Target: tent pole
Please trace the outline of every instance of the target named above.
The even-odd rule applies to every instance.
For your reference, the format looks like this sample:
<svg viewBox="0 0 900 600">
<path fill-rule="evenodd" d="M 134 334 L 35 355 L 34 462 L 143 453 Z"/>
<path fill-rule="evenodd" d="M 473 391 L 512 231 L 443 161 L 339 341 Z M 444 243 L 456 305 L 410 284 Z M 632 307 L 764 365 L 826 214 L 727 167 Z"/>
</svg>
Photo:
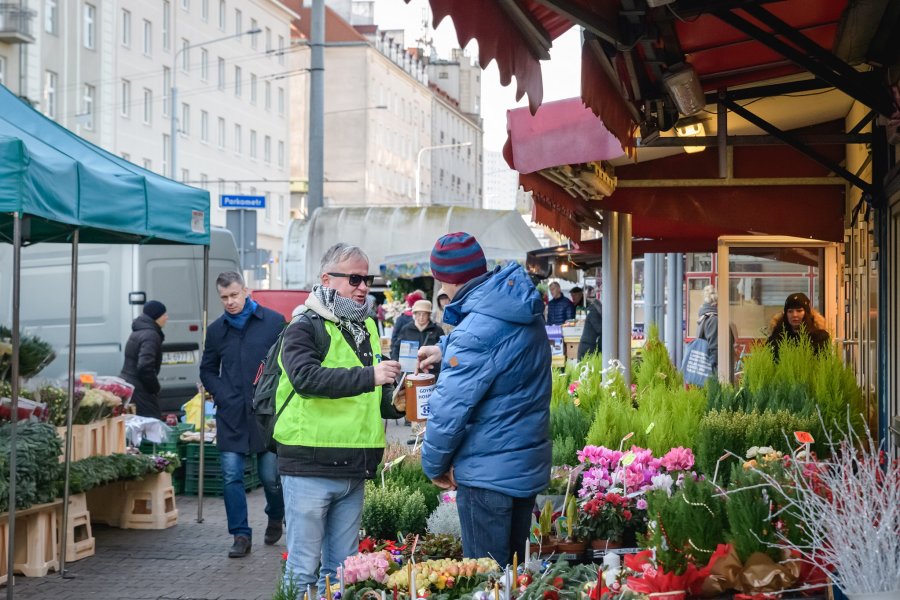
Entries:
<svg viewBox="0 0 900 600">
<path fill-rule="evenodd" d="M 198 481 L 198 504 L 197 523 L 203 523 L 204 464 L 205 460 L 205 410 L 206 392 L 201 383 L 199 387 L 200 395 L 200 432 L 201 436 L 199 450 Z M 200 353 L 201 361 L 204 352 L 207 332 L 209 288 L 209 264 L 210 246 L 206 244 L 203 248 L 203 270 L 201 329 Z"/>
<path fill-rule="evenodd" d="M 13 574 L 15 558 L 15 527 L 17 467 L 16 462 L 16 443 L 20 366 L 20 312 L 21 278 L 22 213 L 13 213 L 13 274 L 12 297 L 12 321 L 11 325 L 12 345 L 11 370 L 11 392 L 9 482 L 8 531 L 7 554 L 7 600 L 12 600 L 14 596 L 15 578 Z"/>
<path fill-rule="evenodd" d="M 73 232 L 71 244 L 71 273 L 68 371 L 66 430 L 64 453 L 64 480 L 62 518 L 62 524 L 60 528 L 59 565 L 59 573 L 63 578 L 67 578 L 66 565 L 66 556 L 68 527 L 70 484 L 70 469 L 73 427 L 73 405 L 75 381 L 77 307 L 79 253 L 79 237 L 80 231 L 76 228 Z"/>
</svg>

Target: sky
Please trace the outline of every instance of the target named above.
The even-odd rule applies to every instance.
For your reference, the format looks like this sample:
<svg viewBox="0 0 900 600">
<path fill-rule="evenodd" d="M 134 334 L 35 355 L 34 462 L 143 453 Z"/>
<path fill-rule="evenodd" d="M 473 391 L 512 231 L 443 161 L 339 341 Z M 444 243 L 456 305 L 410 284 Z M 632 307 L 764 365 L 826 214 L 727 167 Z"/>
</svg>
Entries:
<svg viewBox="0 0 900 600">
<path fill-rule="evenodd" d="M 430 26 L 432 21 L 427 0 L 411 0 L 408 4 L 402 0 L 375 0 L 375 22 L 382 29 L 404 29 L 406 33 L 406 45 L 410 46 L 425 33 L 422 23 L 426 11 L 430 34 L 440 57 L 449 58 L 451 48 L 458 47 L 455 30 L 449 18 L 444 19 L 436 30 L 431 30 Z M 542 62 L 544 102 L 580 96 L 580 33 L 578 28 L 572 28 L 554 41 L 550 51 L 551 60 Z M 493 61 L 483 73 L 482 82 L 482 116 L 484 120 L 484 145 L 487 150 L 500 151 L 506 140 L 506 111 L 511 108 L 527 105 L 527 96 L 517 103 L 515 99 L 515 81 L 505 87 L 500 84 L 498 69 Z M 470 57 L 477 58 L 477 42 L 473 41 L 466 48 Z"/>
</svg>

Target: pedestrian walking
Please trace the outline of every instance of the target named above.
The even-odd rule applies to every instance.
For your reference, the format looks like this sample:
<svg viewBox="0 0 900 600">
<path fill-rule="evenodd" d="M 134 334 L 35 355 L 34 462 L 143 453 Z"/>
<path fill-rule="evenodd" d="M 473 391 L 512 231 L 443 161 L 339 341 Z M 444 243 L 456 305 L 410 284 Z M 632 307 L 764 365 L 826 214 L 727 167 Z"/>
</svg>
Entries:
<svg viewBox="0 0 900 600">
<path fill-rule="evenodd" d="M 551 297 L 547 305 L 547 312 L 546 325 L 561 325 L 567 321 L 575 318 L 575 305 L 569 299 L 562 295 L 560 285 L 556 282 L 552 282 L 549 286 L 549 290 Z"/>
<path fill-rule="evenodd" d="M 162 329 L 168 321 L 167 309 L 163 303 L 155 300 L 151 300 L 144 304 L 142 312 L 132 323 L 132 331 L 126 343 L 120 377 L 134 386 L 132 401 L 135 405 L 137 415 L 150 418 L 162 419 L 158 398 L 158 394 L 161 388 L 158 378 L 162 361 L 162 343 L 165 337 Z"/>
<path fill-rule="evenodd" d="M 431 415 L 426 428 L 422 454 L 422 468 L 435 484 L 446 489 L 456 488 L 464 555 L 470 558 L 491 556 L 502 565 L 509 564 L 514 552 L 523 558 L 536 495 L 548 486 L 551 461 L 551 443 L 549 437 L 549 409 L 551 389 L 551 357 L 543 316 L 543 302 L 526 271 L 515 262 L 487 273 L 485 255 L 475 238 L 463 232 L 445 235 L 436 242 L 431 255 L 431 271 L 451 299 L 444 312 L 444 320 L 456 328 L 436 346 L 426 346 L 419 350 L 420 369 L 427 370 L 440 363 L 441 373 L 429 402 Z"/>
<path fill-rule="evenodd" d="M 335 577 L 337 567 L 349 556 L 357 552 L 365 480 L 373 478 L 384 453 L 385 437 L 382 419 L 403 416 L 391 404 L 393 385 L 400 372 L 399 362 L 382 359 L 378 334 L 373 320 L 367 317 L 366 295 L 373 279 L 366 254 L 359 247 L 340 243 L 327 250 L 321 261 L 320 283 L 314 286 L 304 305 L 311 318 L 292 321 L 284 335 L 281 356 L 282 369 L 275 407 L 281 414 L 273 428 L 287 512 L 285 583 L 303 589 L 317 583 L 319 596 L 325 593 L 325 576 Z"/>
<path fill-rule="evenodd" d="M 252 549 L 252 532 L 248 520 L 244 475 L 245 463 L 248 456 L 257 461 L 258 472 L 265 491 L 268 522 L 263 541 L 270 546 L 283 536 L 284 503 L 275 454 L 267 451 L 255 419 L 251 412 L 255 379 L 260 365 L 285 324 L 282 315 L 253 301 L 241 275 L 235 272 L 223 272 L 216 278 L 216 287 L 225 310 L 224 314 L 209 325 L 200 370 L 200 378 L 206 390 L 211 393 L 216 409 L 216 440 L 222 468 L 225 506 L 229 533 L 235 538 L 227 556 L 235 558 L 246 556 Z"/>
</svg>

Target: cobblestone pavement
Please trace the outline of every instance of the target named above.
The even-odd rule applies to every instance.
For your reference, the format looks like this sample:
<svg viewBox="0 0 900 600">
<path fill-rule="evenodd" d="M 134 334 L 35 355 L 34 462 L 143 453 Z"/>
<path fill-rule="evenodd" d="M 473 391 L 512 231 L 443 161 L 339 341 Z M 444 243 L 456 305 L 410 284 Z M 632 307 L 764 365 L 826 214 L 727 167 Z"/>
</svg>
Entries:
<svg viewBox="0 0 900 600">
<path fill-rule="evenodd" d="M 280 571 L 281 555 L 285 548 L 283 539 L 273 546 L 266 546 L 261 542 L 267 519 L 264 513 L 265 499 L 261 488 L 248 494 L 250 523 L 254 533 L 252 553 L 246 558 L 230 559 L 226 556 L 232 540 L 228 533 L 222 498 L 206 497 L 203 504 L 203 523 L 197 523 L 198 505 L 196 496 L 178 496 L 175 501 L 180 514 L 177 526 L 162 531 L 125 530 L 97 525 L 92 526 L 96 547 L 95 556 L 67 564 L 67 579 L 54 572 L 43 578 L 15 577 L 14 598 L 52 600 L 270 600 Z M 388 439 L 403 443 L 411 430 L 400 422 L 388 421 Z M 7 590 L 0 587 L 0 598 L 4 598 Z"/>
</svg>

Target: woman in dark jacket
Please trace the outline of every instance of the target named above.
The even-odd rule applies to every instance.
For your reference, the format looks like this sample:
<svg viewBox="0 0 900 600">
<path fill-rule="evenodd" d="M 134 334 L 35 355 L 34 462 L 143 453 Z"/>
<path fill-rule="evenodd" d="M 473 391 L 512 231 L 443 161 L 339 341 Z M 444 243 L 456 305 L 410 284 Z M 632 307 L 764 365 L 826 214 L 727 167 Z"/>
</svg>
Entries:
<svg viewBox="0 0 900 600">
<path fill-rule="evenodd" d="M 773 349 L 775 360 L 778 361 L 780 345 L 783 340 L 788 339 L 795 341 L 799 340 L 803 331 L 808 336 L 813 349 L 817 354 L 830 348 L 830 335 L 826 329 L 824 317 L 811 307 L 809 298 L 804 293 L 793 293 L 786 298 L 783 312 L 773 317 L 771 324 L 771 333 L 766 343 Z"/>
<path fill-rule="evenodd" d="M 391 346 L 391 360 L 399 360 L 401 342 L 409 341 L 418 343 L 418 347 L 435 345 L 444 333 L 442 328 L 431 320 L 432 310 L 432 303 L 427 300 L 419 300 L 414 303 L 412 310 L 412 322 L 407 323 L 398 333 Z M 437 368 L 431 372 L 437 375 Z"/>
<path fill-rule="evenodd" d="M 132 332 L 125 346 L 124 363 L 119 376 L 136 387 L 132 396 L 138 416 L 162 419 L 158 398 L 160 387 L 158 379 L 162 360 L 162 352 L 161 348 L 164 337 L 162 330 L 168 319 L 165 305 L 158 301 L 152 300 L 144 305 L 142 314 L 132 322 Z"/>
<path fill-rule="evenodd" d="M 581 338 L 578 346 L 577 359 L 580 361 L 586 354 L 600 352 L 602 337 L 602 307 L 599 299 L 594 299 L 589 305 Z"/>
</svg>

